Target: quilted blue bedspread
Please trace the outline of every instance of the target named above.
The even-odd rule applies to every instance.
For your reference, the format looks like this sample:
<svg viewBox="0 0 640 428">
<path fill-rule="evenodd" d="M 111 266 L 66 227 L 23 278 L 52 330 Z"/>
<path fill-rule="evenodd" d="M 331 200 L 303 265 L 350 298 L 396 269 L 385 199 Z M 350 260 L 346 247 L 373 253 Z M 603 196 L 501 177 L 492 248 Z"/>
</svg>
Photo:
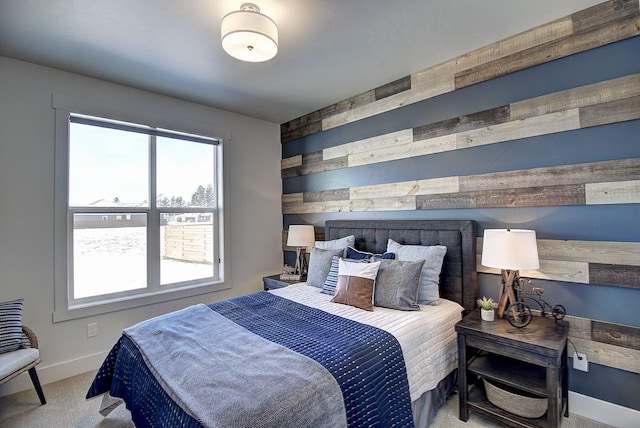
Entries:
<svg viewBox="0 0 640 428">
<path fill-rule="evenodd" d="M 321 311 L 266 292 L 261 292 L 212 304 L 210 308 L 248 330 L 262 337 L 313 359 L 322 365 L 334 376 L 343 394 L 348 425 L 352 427 L 412 427 L 413 421 L 408 383 L 402 350 L 395 337 L 385 331 Z M 195 427 L 202 426 L 176 404 L 155 379 L 136 346 L 130 339 L 123 335 L 110 352 L 95 378 L 87 394 L 88 399 L 109 391 L 112 396 L 123 398 L 137 426 Z"/>
</svg>

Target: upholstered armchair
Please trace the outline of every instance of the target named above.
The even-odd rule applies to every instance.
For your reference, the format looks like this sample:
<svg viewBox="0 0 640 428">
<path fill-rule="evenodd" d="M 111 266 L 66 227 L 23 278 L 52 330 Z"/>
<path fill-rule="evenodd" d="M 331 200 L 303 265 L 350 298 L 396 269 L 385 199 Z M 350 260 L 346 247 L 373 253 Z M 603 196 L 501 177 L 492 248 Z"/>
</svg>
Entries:
<svg viewBox="0 0 640 428">
<path fill-rule="evenodd" d="M 35 366 L 41 362 L 36 334 L 30 329 L 23 325 L 22 328 L 22 348 L 0 354 L 0 385 L 10 380 L 27 371 L 28 371 L 35 389 L 42 405 L 46 404 L 46 400 L 43 393 L 41 385 L 38 378 Z"/>
</svg>

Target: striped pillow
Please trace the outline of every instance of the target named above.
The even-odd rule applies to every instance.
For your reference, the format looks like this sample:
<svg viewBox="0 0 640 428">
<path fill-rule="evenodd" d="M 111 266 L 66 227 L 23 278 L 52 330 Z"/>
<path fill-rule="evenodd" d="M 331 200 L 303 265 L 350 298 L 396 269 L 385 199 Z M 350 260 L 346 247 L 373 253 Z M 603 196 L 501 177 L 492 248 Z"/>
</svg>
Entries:
<svg viewBox="0 0 640 428">
<path fill-rule="evenodd" d="M 322 288 L 322 293 L 327 294 L 334 295 L 337 282 L 339 262 L 340 257 L 335 255 L 332 257 L 331 266 L 327 276 Z"/>
<path fill-rule="evenodd" d="M 16 350 L 22 348 L 22 311 L 24 299 L 18 299 L 16 300 L 0 303 L 0 353 L 4 353 Z"/>
<path fill-rule="evenodd" d="M 346 249 L 346 259 L 361 260 L 365 259 L 370 260 L 372 256 L 378 259 L 395 259 L 396 257 L 395 253 L 387 252 L 383 254 L 376 254 L 368 252 L 361 251 L 349 246 Z"/>
</svg>

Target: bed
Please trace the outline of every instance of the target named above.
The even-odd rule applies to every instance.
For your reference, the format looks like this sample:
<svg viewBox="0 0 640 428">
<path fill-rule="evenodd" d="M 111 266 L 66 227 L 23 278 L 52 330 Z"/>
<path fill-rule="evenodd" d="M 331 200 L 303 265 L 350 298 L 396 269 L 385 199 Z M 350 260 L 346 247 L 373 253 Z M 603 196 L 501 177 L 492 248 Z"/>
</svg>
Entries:
<svg viewBox="0 0 640 428">
<path fill-rule="evenodd" d="M 105 360 L 88 391 L 87 398 L 103 397 L 101 413 L 106 414 L 123 399 L 136 426 L 350 426 L 427 426 L 456 384 L 457 351 L 454 325 L 465 313 L 474 309 L 477 296 L 477 275 L 475 269 L 476 224 L 468 220 L 332 220 L 325 223 L 325 242 L 353 235 L 357 250 L 378 254 L 386 252 L 389 239 L 403 245 L 422 246 L 446 246 L 440 279 L 439 305 L 420 305 L 420 311 L 401 311 L 377 306 L 371 312 L 350 305 L 331 302 L 332 296 L 304 283 L 268 292 L 264 291 L 208 305 L 198 305 L 141 323 L 125 331 Z"/>
</svg>

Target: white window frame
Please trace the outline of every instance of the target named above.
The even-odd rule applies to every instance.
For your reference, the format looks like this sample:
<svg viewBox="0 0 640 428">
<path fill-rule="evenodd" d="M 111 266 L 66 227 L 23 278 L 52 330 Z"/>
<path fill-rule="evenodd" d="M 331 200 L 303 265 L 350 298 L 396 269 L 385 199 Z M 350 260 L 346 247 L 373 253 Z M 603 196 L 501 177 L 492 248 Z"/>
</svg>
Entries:
<svg viewBox="0 0 640 428">
<path fill-rule="evenodd" d="M 225 148 L 230 138 L 230 132 L 222 128 L 213 129 L 210 125 L 140 112 L 134 112 L 112 106 L 64 95 L 54 94 L 52 107 L 55 111 L 55 126 L 54 231 L 54 304 L 53 321 L 57 322 L 127 309 L 231 288 L 229 263 L 225 255 L 230 253 L 225 212 L 228 180 L 228 152 Z M 68 205 L 69 173 L 69 118 L 72 113 L 132 123 L 143 123 L 148 126 L 214 138 L 220 141 L 216 158 L 216 173 L 215 181 L 217 195 L 213 226 L 214 235 L 218 237 L 216 254 L 219 262 L 216 267 L 216 276 L 205 281 L 187 281 L 169 286 L 159 286 L 159 266 L 147 266 L 149 287 L 143 291 L 137 290 L 89 299 L 81 303 L 73 301 L 71 274 L 73 270 L 72 240 L 73 224 L 73 213 L 79 211 Z M 181 212 L 198 211 L 203 209 L 184 208 L 161 208 L 162 212 L 177 211 Z M 102 208 L 101 212 L 133 212 L 130 208 L 106 209 Z M 155 219 L 147 218 L 147 227 L 154 231 Z M 150 213 L 157 214 L 158 210 L 154 203 Z M 147 239 L 158 239 L 152 231 Z M 156 244 L 148 242 L 148 246 Z"/>
</svg>

